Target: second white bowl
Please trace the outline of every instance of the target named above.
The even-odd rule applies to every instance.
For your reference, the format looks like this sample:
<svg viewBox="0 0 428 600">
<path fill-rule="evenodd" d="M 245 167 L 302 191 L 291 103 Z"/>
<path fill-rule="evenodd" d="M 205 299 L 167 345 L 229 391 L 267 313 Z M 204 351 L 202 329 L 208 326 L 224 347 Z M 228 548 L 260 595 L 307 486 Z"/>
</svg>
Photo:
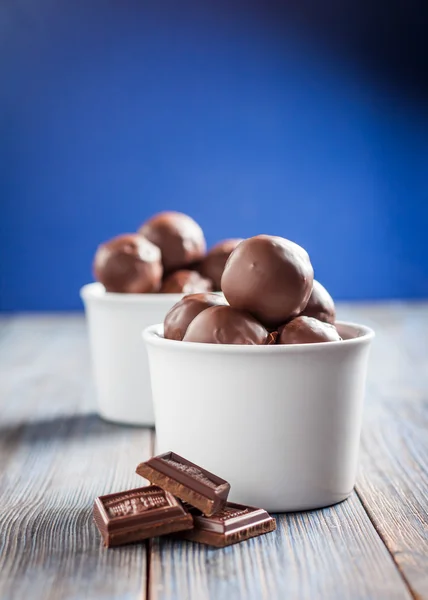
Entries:
<svg viewBox="0 0 428 600">
<path fill-rule="evenodd" d="M 152 323 L 162 321 L 171 307 L 182 298 L 183 294 L 123 294 L 106 292 L 104 286 L 99 283 L 92 283 L 84 286 L 81 290 L 81 296 L 85 306 L 88 328 L 99 415 L 107 420 L 127 424 L 153 426 L 154 419 L 149 370 L 146 350 L 141 342 L 141 331 Z"/>
</svg>

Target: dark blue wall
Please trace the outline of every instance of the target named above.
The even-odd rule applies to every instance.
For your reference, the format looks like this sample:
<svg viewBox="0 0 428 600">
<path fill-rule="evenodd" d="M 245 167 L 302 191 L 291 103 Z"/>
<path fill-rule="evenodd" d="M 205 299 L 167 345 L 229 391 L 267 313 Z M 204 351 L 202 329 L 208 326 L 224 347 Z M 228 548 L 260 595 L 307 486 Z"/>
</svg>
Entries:
<svg viewBox="0 0 428 600">
<path fill-rule="evenodd" d="M 97 243 L 118 233 L 135 230 L 146 217 L 164 208 L 189 212 L 203 226 L 210 244 L 223 237 L 271 233 L 283 235 L 307 247 L 319 277 L 338 299 L 428 298 L 428 121 L 422 107 L 389 81 L 381 81 L 308 31 L 255 10 L 178 10 L 179 3 L 149 5 L 142 2 L 87 2 L 39 0 L 37 6 L 29 0 L 0 7 L 1 39 L 0 78 L 0 224 L 1 310 L 78 309 L 78 287 L 91 279 L 91 261 Z"/>
</svg>

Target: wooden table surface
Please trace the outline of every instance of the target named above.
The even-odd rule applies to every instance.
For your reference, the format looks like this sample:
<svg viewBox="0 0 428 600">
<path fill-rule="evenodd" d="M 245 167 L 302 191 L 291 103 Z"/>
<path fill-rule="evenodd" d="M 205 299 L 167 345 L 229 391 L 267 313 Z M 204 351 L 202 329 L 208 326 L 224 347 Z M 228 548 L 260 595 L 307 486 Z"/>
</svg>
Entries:
<svg viewBox="0 0 428 600">
<path fill-rule="evenodd" d="M 85 324 L 82 315 L 44 315 L 3 317 L 0 322 L 0 599 L 67 600 L 97 599 L 206 600 L 393 599 L 428 598 L 428 304 L 340 305 L 339 317 L 371 325 L 378 334 L 371 354 L 358 480 L 355 492 L 347 501 L 327 509 L 310 512 L 278 515 L 276 532 L 221 550 L 163 538 L 138 545 L 106 550 L 92 521 L 92 504 L 95 496 L 139 486 L 142 480 L 134 474 L 135 465 L 152 454 L 154 430 L 116 426 L 96 417 Z"/>
</svg>

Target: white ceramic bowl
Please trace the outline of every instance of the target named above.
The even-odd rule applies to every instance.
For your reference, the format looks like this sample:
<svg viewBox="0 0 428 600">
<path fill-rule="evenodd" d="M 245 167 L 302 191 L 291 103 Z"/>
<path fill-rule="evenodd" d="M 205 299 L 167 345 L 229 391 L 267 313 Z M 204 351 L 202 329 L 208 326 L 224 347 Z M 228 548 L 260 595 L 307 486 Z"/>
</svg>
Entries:
<svg viewBox="0 0 428 600">
<path fill-rule="evenodd" d="M 157 452 L 173 451 L 228 480 L 231 485 L 231 500 L 279 512 L 319 508 L 339 502 L 348 497 L 355 484 L 369 347 L 374 334 L 369 328 L 351 323 L 339 323 L 338 328 L 345 341 L 314 344 L 265 346 L 221 345 L 172 341 L 163 338 L 162 324 L 149 327 L 142 333 L 148 349 L 157 434 Z"/>
<path fill-rule="evenodd" d="M 88 328 L 99 414 L 106 420 L 128 424 L 153 426 L 154 419 L 147 354 L 141 340 L 141 330 L 154 322 L 162 321 L 170 308 L 182 298 L 183 294 L 122 294 L 106 292 L 104 287 L 99 283 L 84 285 L 80 293 L 85 306 Z"/>
</svg>

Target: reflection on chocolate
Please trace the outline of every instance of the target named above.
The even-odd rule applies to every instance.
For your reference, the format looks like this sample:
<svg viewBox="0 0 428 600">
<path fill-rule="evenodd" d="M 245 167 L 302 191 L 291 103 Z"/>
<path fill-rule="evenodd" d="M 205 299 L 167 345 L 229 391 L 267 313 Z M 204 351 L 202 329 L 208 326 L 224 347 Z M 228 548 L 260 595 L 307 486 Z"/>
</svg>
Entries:
<svg viewBox="0 0 428 600">
<path fill-rule="evenodd" d="M 312 292 L 305 309 L 302 311 L 301 316 L 306 316 L 313 317 L 319 320 L 327 323 L 334 324 L 336 316 L 334 301 L 325 287 L 320 284 L 317 280 L 314 280 Z"/>
<path fill-rule="evenodd" d="M 221 289 L 221 279 L 225 265 L 230 255 L 239 243 L 243 241 L 242 237 L 236 239 L 230 239 L 224 240 L 214 245 L 207 254 L 200 264 L 199 269 L 202 275 L 212 280 L 216 291 Z"/>
<path fill-rule="evenodd" d="M 167 314 L 164 321 L 164 337 L 167 339 L 177 340 L 182 341 L 189 325 L 197 315 L 208 308 L 214 306 L 227 305 L 223 295 L 211 293 L 200 293 L 186 296 L 174 305 Z"/>
<path fill-rule="evenodd" d="M 181 293 L 190 294 L 200 292 L 207 292 L 212 291 L 213 287 L 211 280 L 208 279 L 201 276 L 199 272 L 188 270 L 179 270 L 172 273 L 165 278 L 160 289 L 160 293 Z"/>
<path fill-rule="evenodd" d="M 217 547 L 224 547 L 241 542 L 247 539 L 276 530 L 276 522 L 267 512 L 262 509 L 228 502 L 224 508 L 210 517 L 191 507 L 189 508 L 194 520 L 194 525 L 193 529 L 180 533 L 178 537 Z"/>
<path fill-rule="evenodd" d="M 323 322 L 311 317 L 300 316 L 279 328 L 278 333 L 279 335 L 277 343 L 282 344 L 300 344 L 341 341 L 341 339 L 336 329 L 333 325 Z"/>
<path fill-rule="evenodd" d="M 229 344 L 262 345 L 274 342 L 274 338 L 268 332 L 263 325 L 256 320 L 252 315 L 226 305 L 227 306 L 216 306 L 208 308 L 195 317 L 188 327 L 182 341 L 218 344 Z"/>
<path fill-rule="evenodd" d="M 306 251 L 295 243 L 277 236 L 260 235 L 241 242 L 231 254 L 224 271 L 221 282 L 223 293 L 231 306 L 250 312 L 267 327 L 275 327 L 298 315 L 305 307 L 311 294 L 313 282 L 313 269 Z"/>
<path fill-rule="evenodd" d="M 159 486 L 163 489 L 200 510 L 206 515 L 213 515 L 225 507 L 230 488 L 230 484 L 225 480 L 173 452 L 169 452 L 153 457 L 147 461 L 139 464 L 136 469 L 136 473 Z"/>
<path fill-rule="evenodd" d="M 145 222 L 140 228 L 139 233 L 143 235 L 161 249 L 162 260 L 165 271 L 170 271 L 183 268 L 201 260 L 204 256 L 206 251 L 206 244 L 203 232 L 199 225 L 190 217 L 185 214 L 171 211 L 157 214 Z"/>
<path fill-rule="evenodd" d="M 93 266 L 95 278 L 103 284 L 108 292 L 129 293 L 148 293 L 158 291 L 161 283 L 162 273 L 161 254 L 159 248 L 142 236 L 137 234 L 125 234 L 116 237 L 100 245 L 95 255 Z"/>
</svg>

